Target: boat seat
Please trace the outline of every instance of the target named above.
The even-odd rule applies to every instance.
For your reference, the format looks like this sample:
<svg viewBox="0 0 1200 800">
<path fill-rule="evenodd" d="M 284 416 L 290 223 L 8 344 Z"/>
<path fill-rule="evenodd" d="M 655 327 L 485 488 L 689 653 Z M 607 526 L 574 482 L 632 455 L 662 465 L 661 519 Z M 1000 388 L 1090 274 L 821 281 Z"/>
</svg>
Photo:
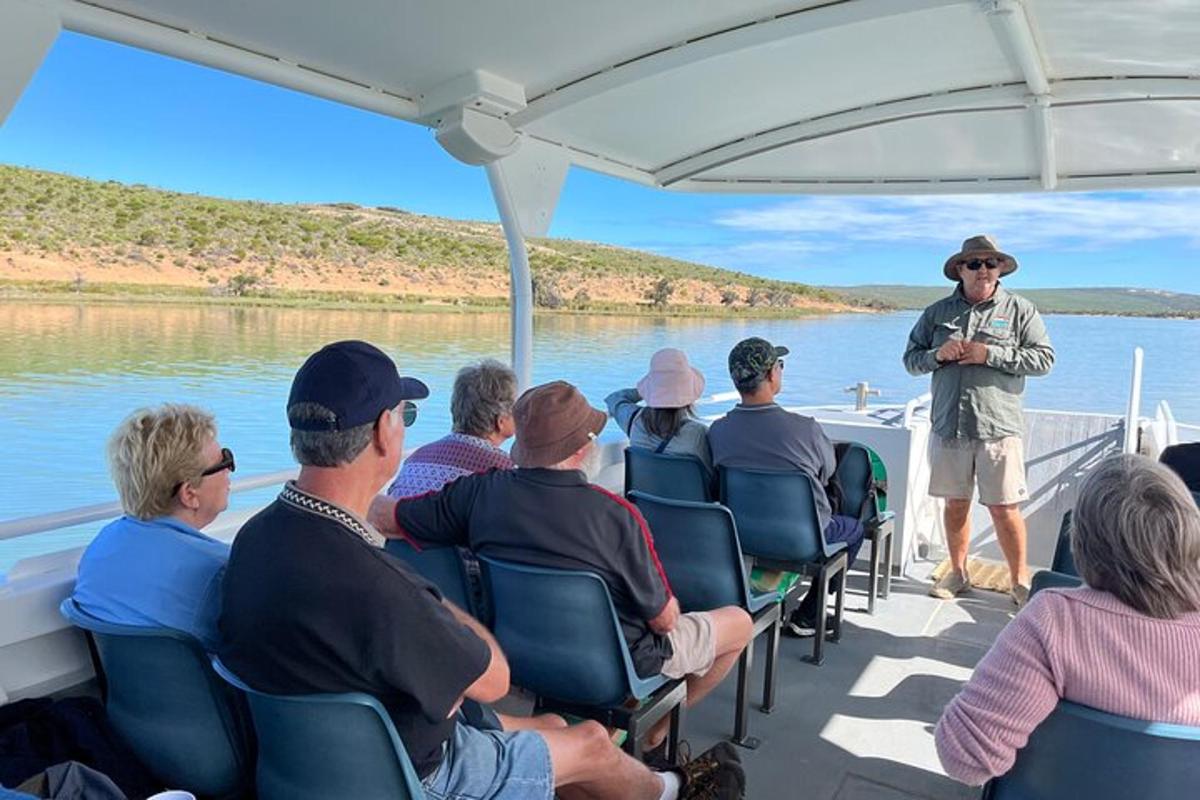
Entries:
<svg viewBox="0 0 1200 800">
<path fill-rule="evenodd" d="M 817 630 L 810 662 L 819 666 L 823 661 L 823 650 L 826 633 L 826 610 L 830 580 L 847 570 L 847 555 L 845 542 L 827 543 L 820 528 L 815 501 L 816 492 L 824 491 L 809 474 L 799 471 L 772 471 L 720 467 L 719 473 L 721 503 L 733 513 L 743 551 L 753 558 L 755 566 L 794 572 L 817 570 L 813 578 L 818 588 Z M 831 639 L 836 642 L 841 638 L 846 580 L 842 580 L 836 594 L 834 624 Z"/>
<path fill-rule="evenodd" d="M 246 693 L 259 743 L 256 776 L 257 800 L 327 800 L 331 798 L 353 798 L 357 800 L 420 800 L 426 795 L 389 715 L 377 699 L 363 693 L 314 694 L 290 696 L 269 694 L 251 689 L 215 657 L 211 665 L 228 684 Z"/>
<path fill-rule="evenodd" d="M 871 551 L 868 584 L 868 614 L 874 614 L 876 598 L 888 599 L 890 592 L 893 558 L 894 512 L 881 510 L 878 494 L 872 490 L 875 480 L 870 454 L 864 445 L 850 441 L 838 461 L 835 473 L 842 491 L 843 513 L 859 519 L 864 529 L 864 539 L 871 542 Z"/>
<path fill-rule="evenodd" d="M 569 714 L 597 720 L 609 727 L 626 729 L 625 750 L 640 759 L 645 734 L 668 714 L 671 720 L 667 751 L 671 758 L 677 751 L 687 684 L 658 675 L 644 679 L 636 673 L 619 619 L 604 581 L 595 573 L 521 565 L 479 555 L 494 617 L 492 630 L 508 659 L 513 683 L 537 695 L 537 709 Z"/>
<path fill-rule="evenodd" d="M 627 498 L 632 491 L 638 491 L 651 496 L 698 502 L 707 502 L 714 499 L 711 484 L 711 477 L 701 461 L 694 456 L 659 453 L 643 448 L 628 447 L 624 452 L 625 474 L 624 492 Z"/>
<path fill-rule="evenodd" d="M 244 696 L 215 675 L 208 656 L 198 639 L 173 629 L 107 623 L 85 612 L 68 596 L 59 607 L 64 618 L 91 636 L 109 722 L 144 764 L 164 785 L 183 789 L 205 798 L 234 798 L 242 796 L 252 780 L 253 738 Z"/>
<path fill-rule="evenodd" d="M 1090 800 L 1177 800 L 1191 795 L 1200 784 L 1200 728 L 1130 719 L 1062 700 L 1048 718 L 1033 731 L 1026 746 L 1019 751 L 1011 771 L 986 785 L 981 800 L 1061 800 L 1065 798 L 1086 798 Z"/>
<path fill-rule="evenodd" d="M 733 742 L 754 750 L 761 742 L 747 735 L 747 709 L 755 639 L 765 633 L 768 639 L 761 710 L 767 714 L 773 709 L 776 671 L 782 615 L 782 601 L 777 592 L 756 593 L 750 589 L 733 514 L 721 504 L 691 502 L 655 497 L 635 491 L 629 495 L 652 529 L 657 554 L 684 612 L 705 611 L 731 606 L 743 608 L 753 619 L 752 639 L 739 658 Z"/>
</svg>

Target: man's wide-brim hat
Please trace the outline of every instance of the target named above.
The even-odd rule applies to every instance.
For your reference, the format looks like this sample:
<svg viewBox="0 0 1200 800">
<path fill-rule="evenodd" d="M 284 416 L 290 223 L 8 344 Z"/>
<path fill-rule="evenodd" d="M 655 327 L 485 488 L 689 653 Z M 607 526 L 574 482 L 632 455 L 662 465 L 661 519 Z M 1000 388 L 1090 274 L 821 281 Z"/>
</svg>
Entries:
<svg viewBox="0 0 1200 800">
<path fill-rule="evenodd" d="M 516 437 L 511 452 L 512 459 L 521 468 L 549 467 L 562 462 L 599 434 L 609 420 L 606 413 L 592 407 L 575 386 L 564 381 L 556 381 L 529 389 L 518 398 L 513 410 Z"/>
<path fill-rule="evenodd" d="M 690 364 L 685 353 L 675 348 L 665 348 L 656 352 L 651 359 L 649 372 L 637 384 L 638 391 L 648 407 L 670 409 L 687 407 L 696 402 L 704 392 L 705 382 L 703 375 Z"/>
<path fill-rule="evenodd" d="M 987 235 L 978 235 L 964 241 L 961 251 L 951 256 L 944 265 L 944 274 L 949 280 L 956 281 L 960 279 L 958 268 L 959 264 L 973 258 L 993 258 L 1002 261 L 1000 273 L 1002 277 L 1016 271 L 1018 267 L 1017 260 L 1010 255 L 999 250 L 994 239 Z"/>
</svg>

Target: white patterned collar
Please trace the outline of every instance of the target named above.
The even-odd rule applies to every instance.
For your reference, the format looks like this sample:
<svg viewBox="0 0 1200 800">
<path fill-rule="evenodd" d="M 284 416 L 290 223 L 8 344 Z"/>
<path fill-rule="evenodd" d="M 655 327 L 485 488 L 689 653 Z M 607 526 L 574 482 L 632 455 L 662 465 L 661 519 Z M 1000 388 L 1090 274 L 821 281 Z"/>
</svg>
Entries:
<svg viewBox="0 0 1200 800">
<path fill-rule="evenodd" d="M 279 500 L 300 509 L 323 516 L 342 525 L 373 547 L 382 548 L 386 541 L 385 537 L 365 520 L 347 509 L 299 489 L 294 481 L 288 481 L 279 496 Z"/>
</svg>

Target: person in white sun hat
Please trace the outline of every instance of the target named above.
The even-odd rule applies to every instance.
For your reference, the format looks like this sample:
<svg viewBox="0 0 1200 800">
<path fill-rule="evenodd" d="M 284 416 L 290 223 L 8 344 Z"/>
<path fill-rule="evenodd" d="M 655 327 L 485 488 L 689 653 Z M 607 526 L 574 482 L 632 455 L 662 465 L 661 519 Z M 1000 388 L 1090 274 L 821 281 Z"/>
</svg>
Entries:
<svg viewBox="0 0 1200 800">
<path fill-rule="evenodd" d="M 694 456 L 700 460 L 711 477 L 713 469 L 706 425 L 696 418 L 694 405 L 704 392 L 705 382 L 703 375 L 690 364 L 684 351 L 665 347 L 652 355 L 648 373 L 639 380 L 636 387 L 617 390 L 604 398 L 608 412 L 630 439 L 631 446 L 666 454 Z"/>
<path fill-rule="evenodd" d="M 910 334 L 902 362 L 913 376 L 932 373 L 932 428 L 930 495 L 945 499 L 944 521 L 951 568 L 931 589 L 931 595 L 948 600 L 971 587 L 966 565 L 970 541 L 970 511 L 976 485 L 980 502 L 987 507 L 1009 568 L 1014 602 L 1021 606 L 1028 597 L 1029 575 L 1026 560 L 1026 528 L 1020 505 L 1029 499 L 1024 468 L 1022 399 L 1026 376 L 1047 375 L 1056 355 L 1035 304 L 1002 288 L 1000 279 L 1018 270 L 1016 259 L 1000 250 L 992 238 L 980 234 L 965 241 L 960 251 L 949 258 L 942 269 L 947 279 L 957 282 L 955 292 L 926 308 Z"/>
</svg>

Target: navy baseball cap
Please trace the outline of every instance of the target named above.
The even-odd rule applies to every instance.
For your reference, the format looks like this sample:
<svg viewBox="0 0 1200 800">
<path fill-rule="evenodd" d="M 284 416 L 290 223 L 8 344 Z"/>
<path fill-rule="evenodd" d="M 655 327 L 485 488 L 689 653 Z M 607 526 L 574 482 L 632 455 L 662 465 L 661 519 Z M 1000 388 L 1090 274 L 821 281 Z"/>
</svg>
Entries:
<svg viewBox="0 0 1200 800">
<path fill-rule="evenodd" d="M 289 424 L 292 429 L 308 431 L 330 431 L 347 430 L 375 421 L 384 410 L 395 408 L 402 401 L 428 398 L 429 388 L 416 378 L 400 376 L 393 360 L 378 348 L 364 341 L 348 340 L 326 345 L 307 359 L 294 378 L 288 400 Z M 293 420 L 290 410 L 298 403 L 316 403 L 328 409 L 334 414 L 330 419 Z"/>
</svg>

